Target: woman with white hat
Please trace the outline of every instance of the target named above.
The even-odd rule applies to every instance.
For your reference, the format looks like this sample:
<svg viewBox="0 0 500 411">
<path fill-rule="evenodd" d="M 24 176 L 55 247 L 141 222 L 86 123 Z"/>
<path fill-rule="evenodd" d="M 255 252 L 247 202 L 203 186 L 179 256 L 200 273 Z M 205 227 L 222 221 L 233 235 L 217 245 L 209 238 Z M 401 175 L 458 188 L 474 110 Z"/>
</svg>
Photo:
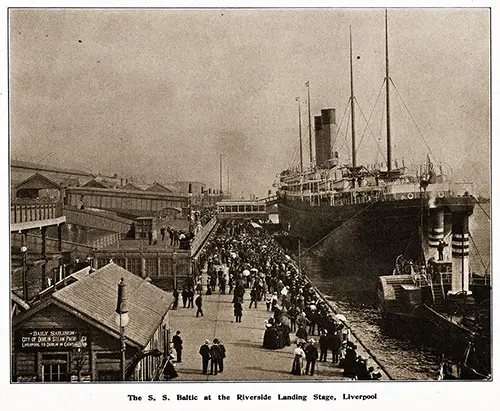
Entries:
<svg viewBox="0 0 500 411">
<path fill-rule="evenodd" d="M 303 363 L 306 356 L 305 352 L 302 348 L 303 344 L 300 342 L 298 342 L 297 347 L 294 351 L 294 356 L 291 373 L 294 375 L 302 375 L 303 371 Z"/>
</svg>

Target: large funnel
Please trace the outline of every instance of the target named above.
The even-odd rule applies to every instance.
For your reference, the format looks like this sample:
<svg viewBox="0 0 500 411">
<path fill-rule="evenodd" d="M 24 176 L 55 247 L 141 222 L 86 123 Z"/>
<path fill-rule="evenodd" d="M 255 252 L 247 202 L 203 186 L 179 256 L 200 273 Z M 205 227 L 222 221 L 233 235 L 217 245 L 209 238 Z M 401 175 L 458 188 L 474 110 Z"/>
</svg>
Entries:
<svg viewBox="0 0 500 411">
<path fill-rule="evenodd" d="M 319 142 L 318 146 L 318 140 L 316 140 L 317 144 L 316 143 L 317 163 L 318 167 L 327 167 L 332 156 L 331 144 L 335 137 L 336 131 L 335 109 L 328 108 L 330 109 L 321 109 L 321 130 Z"/>
</svg>

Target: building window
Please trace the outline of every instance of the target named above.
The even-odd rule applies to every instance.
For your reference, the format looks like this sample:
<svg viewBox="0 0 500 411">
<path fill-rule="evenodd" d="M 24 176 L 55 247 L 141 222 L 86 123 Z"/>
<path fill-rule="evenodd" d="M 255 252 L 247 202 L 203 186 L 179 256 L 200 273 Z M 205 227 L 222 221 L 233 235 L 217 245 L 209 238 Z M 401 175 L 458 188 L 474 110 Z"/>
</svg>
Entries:
<svg viewBox="0 0 500 411">
<path fill-rule="evenodd" d="M 103 353 L 96 353 L 96 363 L 97 377 L 99 381 L 117 381 L 121 380 L 120 359 L 120 352 L 107 352 Z"/>
<path fill-rule="evenodd" d="M 122 257 L 117 257 L 113 258 L 114 263 L 121 267 L 127 269 L 126 264 L 126 259 Z"/>
<path fill-rule="evenodd" d="M 68 355 L 64 353 L 65 354 L 47 353 L 43 353 L 42 356 L 41 366 L 42 368 L 42 382 L 54 382 L 69 381 L 68 362 Z"/>
<path fill-rule="evenodd" d="M 129 271 L 137 275 L 140 275 L 141 273 L 141 258 L 129 258 L 128 263 L 128 271 Z"/>
<path fill-rule="evenodd" d="M 146 262 L 146 274 L 151 278 L 157 278 L 158 276 L 158 261 L 156 257 L 152 257 L 154 258 L 147 258 L 145 262 Z"/>
<path fill-rule="evenodd" d="M 98 380 L 101 381 L 119 381 L 121 380 L 121 376 L 120 371 L 98 371 Z"/>
</svg>

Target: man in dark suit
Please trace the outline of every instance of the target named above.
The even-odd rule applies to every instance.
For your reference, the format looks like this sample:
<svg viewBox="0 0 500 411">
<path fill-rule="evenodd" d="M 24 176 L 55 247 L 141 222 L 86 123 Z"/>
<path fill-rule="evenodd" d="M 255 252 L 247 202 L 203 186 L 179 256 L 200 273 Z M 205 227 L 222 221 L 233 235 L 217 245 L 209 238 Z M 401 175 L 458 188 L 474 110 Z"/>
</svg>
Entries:
<svg viewBox="0 0 500 411">
<path fill-rule="evenodd" d="M 200 347 L 199 353 L 202 357 L 202 372 L 203 374 L 207 374 L 208 370 L 208 364 L 211 357 L 211 350 L 209 346 L 209 340 L 205 340 L 204 344 Z"/>
<path fill-rule="evenodd" d="M 196 317 L 200 316 L 199 315 L 203 316 L 202 303 L 202 298 L 201 294 L 199 295 L 198 295 L 195 301 L 195 303 L 197 307 Z"/>
<path fill-rule="evenodd" d="M 221 354 L 220 349 L 218 343 L 219 343 L 218 339 L 214 339 L 212 346 L 210 347 L 211 365 L 211 374 L 213 375 L 217 375 L 218 373 L 219 366 L 221 357 Z"/>
<path fill-rule="evenodd" d="M 330 347 L 332 351 L 332 360 L 333 364 L 337 364 L 339 361 L 339 354 L 342 343 L 341 328 L 339 327 L 334 331 L 329 333 L 327 337 L 329 341 Z"/>
<path fill-rule="evenodd" d="M 226 356 L 226 352 L 225 347 L 220 340 L 219 340 L 218 344 L 220 353 L 219 366 L 219 372 L 223 372 L 224 364 L 224 359 Z"/>
<path fill-rule="evenodd" d="M 184 286 L 181 294 L 182 296 L 183 308 L 186 308 L 187 303 L 188 299 L 188 291 L 186 287 L 187 286 Z"/>
<path fill-rule="evenodd" d="M 187 308 L 194 308 L 194 290 L 192 287 L 188 289 L 187 297 L 188 301 L 188 305 Z"/>
<path fill-rule="evenodd" d="M 183 342 L 180 336 L 180 331 L 177 331 L 175 336 L 173 336 L 172 341 L 175 351 L 176 349 L 177 357 L 177 363 L 180 363 L 182 360 L 182 351 L 183 347 L 182 344 Z"/>
<path fill-rule="evenodd" d="M 315 345 L 315 340 L 311 338 L 308 345 L 305 349 L 306 359 L 306 367 L 305 372 L 306 376 L 309 372 L 310 369 L 310 376 L 314 375 L 315 365 L 316 361 L 318 358 L 318 351 Z"/>
</svg>

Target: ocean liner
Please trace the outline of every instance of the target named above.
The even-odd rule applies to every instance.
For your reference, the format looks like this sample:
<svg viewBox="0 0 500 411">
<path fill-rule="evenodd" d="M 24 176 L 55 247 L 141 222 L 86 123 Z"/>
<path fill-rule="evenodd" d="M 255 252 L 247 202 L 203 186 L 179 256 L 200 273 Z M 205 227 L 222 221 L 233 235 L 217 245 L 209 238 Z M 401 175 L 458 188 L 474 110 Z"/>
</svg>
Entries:
<svg viewBox="0 0 500 411">
<path fill-rule="evenodd" d="M 281 225 L 285 234 L 280 239 L 286 248 L 292 247 L 294 243 L 301 242 L 303 260 L 307 265 L 307 255 L 312 256 L 331 274 L 348 278 L 354 273 L 359 280 L 351 284 L 358 289 L 363 288 L 368 291 L 374 291 L 378 276 L 391 273 L 396 259 L 400 254 L 419 262 L 432 255 L 437 257 L 439 245 L 453 235 L 453 241 L 464 239 L 453 252 L 468 254 L 468 220 L 473 211 L 476 199 L 472 196 L 472 183 L 452 183 L 439 163 L 427 157 L 421 165 L 411 166 L 404 161 L 393 159 L 391 150 L 390 85 L 387 31 L 387 12 L 385 23 L 386 37 L 385 41 L 386 67 L 385 79 L 386 139 L 387 152 L 385 162 L 372 165 L 361 165 L 357 163 L 352 58 L 352 36 L 350 36 L 350 64 L 351 158 L 348 164 L 341 162 L 335 147 L 331 147 L 338 133 L 334 109 L 323 109 L 320 116 L 314 116 L 315 164 L 305 168 L 302 159 L 302 141 L 300 121 L 300 101 L 299 107 L 300 165 L 280 172 L 277 184 L 277 200 Z M 310 107 L 310 96 L 308 87 L 308 107 Z"/>
</svg>

